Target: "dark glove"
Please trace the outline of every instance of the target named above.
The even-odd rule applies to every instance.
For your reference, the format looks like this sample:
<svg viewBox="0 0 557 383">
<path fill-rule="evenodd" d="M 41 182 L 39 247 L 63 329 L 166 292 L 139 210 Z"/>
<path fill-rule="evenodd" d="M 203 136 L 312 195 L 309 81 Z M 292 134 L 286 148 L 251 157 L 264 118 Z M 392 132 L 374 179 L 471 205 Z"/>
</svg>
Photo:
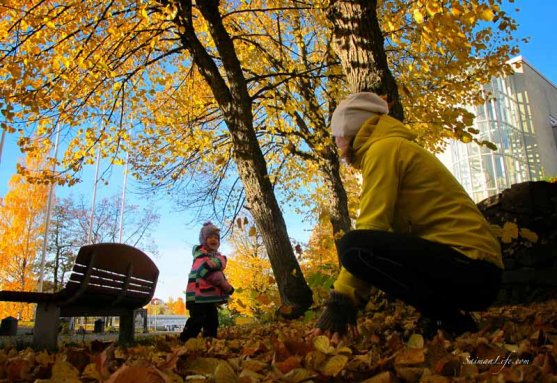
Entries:
<svg viewBox="0 0 557 383">
<path fill-rule="evenodd" d="M 356 325 L 357 309 L 354 305 L 349 297 L 341 293 L 336 292 L 332 290 L 328 299 L 325 305 L 325 307 L 315 326 L 316 327 L 324 331 L 331 331 L 331 333 L 338 332 L 341 336 L 346 334 L 348 325 Z"/>
</svg>

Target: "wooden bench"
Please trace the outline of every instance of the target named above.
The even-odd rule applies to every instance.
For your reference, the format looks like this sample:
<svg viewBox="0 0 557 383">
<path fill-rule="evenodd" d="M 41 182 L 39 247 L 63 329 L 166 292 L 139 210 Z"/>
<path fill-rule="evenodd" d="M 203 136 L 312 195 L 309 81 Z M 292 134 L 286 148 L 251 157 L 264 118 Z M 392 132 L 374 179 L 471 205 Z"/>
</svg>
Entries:
<svg viewBox="0 0 557 383">
<path fill-rule="evenodd" d="M 134 310 L 145 306 L 153 297 L 159 273 L 158 268 L 146 254 L 135 248 L 124 244 L 110 243 L 100 243 L 81 247 L 76 258 L 69 280 L 61 291 L 54 293 L 24 292 L 18 291 L 0 291 L 0 301 L 37 303 L 33 340 L 34 347 L 40 348 L 55 349 L 57 345 L 58 326 L 60 317 L 87 316 L 119 316 L 119 343 L 126 345 L 134 341 Z"/>
</svg>

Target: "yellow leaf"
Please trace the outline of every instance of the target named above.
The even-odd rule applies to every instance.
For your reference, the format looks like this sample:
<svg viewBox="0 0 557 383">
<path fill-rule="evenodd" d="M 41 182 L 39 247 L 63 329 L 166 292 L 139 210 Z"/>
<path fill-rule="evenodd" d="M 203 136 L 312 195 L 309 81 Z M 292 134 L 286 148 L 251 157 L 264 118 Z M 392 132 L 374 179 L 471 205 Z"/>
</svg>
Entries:
<svg viewBox="0 0 557 383">
<path fill-rule="evenodd" d="M 205 350 L 206 346 L 206 344 L 204 340 L 199 338 L 191 338 L 185 343 L 184 347 L 189 351 L 201 351 Z"/>
<path fill-rule="evenodd" d="M 481 20 L 488 21 L 492 21 L 494 17 L 494 14 L 492 10 L 490 9 L 484 9 L 479 13 L 479 17 Z"/>
<path fill-rule="evenodd" d="M 413 16 L 414 18 L 417 23 L 420 24 L 422 23 L 424 19 L 423 15 L 420 10 L 416 9 L 415 11 L 414 9 Z"/>
<path fill-rule="evenodd" d="M 415 348 L 420 349 L 424 347 L 424 339 L 422 335 L 418 334 L 412 334 L 409 339 L 407 343 L 408 347 L 411 348 Z"/>
<path fill-rule="evenodd" d="M 327 376 L 336 376 L 339 372 L 343 370 L 347 363 L 349 358 L 344 355 L 334 355 L 329 359 L 321 369 L 322 373 Z"/>
<path fill-rule="evenodd" d="M 327 354 L 331 354 L 335 352 L 335 348 L 330 344 L 330 340 L 327 336 L 321 335 L 314 338 L 313 343 L 315 349 L 323 353 Z"/>
<path fill-rule="evenodd" d="M 250 324 L 254 323 L 254 322 L 253 318 L 245 317 L 237 317 L 235 320 L 235 324 L 238 325 L 243 325 Z"/>
<path fill-rule="evenodd" d="M 533 243 L 537 243 L 539 238 L 537 234 L 534 232 L 526 228 L 521 228 L 519 232 L 520 236 L 525 239 Z"/>
<path fill-rule="evenodd" d="M 60 359 L 59 357 L 52 367 L 52 374 L 51 381 L 54 382 L 77 383 L 81 382 L 79 371 L 72 365 L 68 362 Z"/>
<path fill-rule="evenodd" d="M 100 381 L 101 379 L 99 372 L 95 363 L 89 363 L 85 368 L 83 372 L 81 377 L 85 379 L 90 380 Z"/>
<path fill-rule="evenodd" d="M 336 352 L 339 354 L 352 355 L 352 350 L 348 347 L 344 346 L 337 349 Z"/>
<path fill-rule="evenodd" d="M 512 240 L 518 238 L 518 234 L 519 232 L 518 227 L 516 223 L 510 222 L 505 222 L 504 226 L 502 232 L 503 230 L 501 241 L 506 244 L 511 243 Z"/>
</svg>

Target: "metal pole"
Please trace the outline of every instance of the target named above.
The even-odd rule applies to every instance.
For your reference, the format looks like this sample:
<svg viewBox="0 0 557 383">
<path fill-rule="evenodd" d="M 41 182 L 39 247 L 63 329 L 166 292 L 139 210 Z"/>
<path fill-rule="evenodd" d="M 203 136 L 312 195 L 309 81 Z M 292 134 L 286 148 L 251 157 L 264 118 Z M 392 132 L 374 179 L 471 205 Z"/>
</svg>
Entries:
<svg viewBox="0 0 557 383">
<path fill-rule="evenodd" d="M 119 223 L 119 242 L 122 243 L 123 231 L 123 225 L 125 206 L 126 189 L 127 183 L 128 170 L 129 150 L 126 154 L 126 159 L 125 163 L 123 184 L 121 202 L 120 212 Z"/>
<path fill-rule="evenodd" d="M 93 237 L 92 233 L 93 229 L 94 215 L 96 202 L 96 198 L 98 181 L 98 177 L 100 165 L 101 148 L 99 147 L 97 154 L 95 175 L 93 192 L 91 208 L 89 224 L 88 239 L 87 241 L 89 245 L 93 243 Z"/>
<path fill-rule="evenodd" d="M 44 273 L 45 271 L 46 257 L 49 229 L 52 210 L 52 206 L 54 193 L 54 182 L 49 183 L 49 190 L 47 204 L 46 218 L 44 236 L 42 248 L 40 268 L 37 291 L 42 293 L 43 289 Z M 52 172 L 54 176 L 56 169 L 56 165 L 58 150 L 61 129 L 57 123 L 56 128 L 56 134 L 54 150 L 54 162 L 52 166 Z"/>
<path fill-rule="evenodd" d="M 2 154 L 6 131 L 5 129 L 2 129 L 2 133 L 0 141 L 0 164 L 1 162 Z"/>
</svg>

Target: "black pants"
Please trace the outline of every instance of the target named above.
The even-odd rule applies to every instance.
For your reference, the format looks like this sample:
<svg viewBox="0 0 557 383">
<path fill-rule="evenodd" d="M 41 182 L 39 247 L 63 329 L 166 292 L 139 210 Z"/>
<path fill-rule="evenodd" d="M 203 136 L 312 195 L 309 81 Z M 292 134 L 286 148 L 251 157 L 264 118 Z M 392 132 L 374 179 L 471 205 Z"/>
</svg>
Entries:
<svg viewBox="0 0 557 383">
<path fill-rule="evenodd" d="M 185 341 L 190 338 L 196 338 L 203 328 L 203 337 L 217 337 L 217 330 L 219 325 L 217 304 L 213 303 L 201 303 L 187 302 L 186 307 L 189 311 L 190 315 L 180 336 L 181 341 Z"/>
<path fill-rule="evenodd" d="M 477 311 L 486 309 L 495 299 L 500 285 L 502 270 L 487 261 L 470 259 L 448 246 L 408 235 L 372 230 L 355 230 L 346 234 L 339 243 L 338 248 L 342 265 L 354 276 L 413 306 L 425 315 L 440 318 L 451 316 L 460 310 Z"/>
</svg>

